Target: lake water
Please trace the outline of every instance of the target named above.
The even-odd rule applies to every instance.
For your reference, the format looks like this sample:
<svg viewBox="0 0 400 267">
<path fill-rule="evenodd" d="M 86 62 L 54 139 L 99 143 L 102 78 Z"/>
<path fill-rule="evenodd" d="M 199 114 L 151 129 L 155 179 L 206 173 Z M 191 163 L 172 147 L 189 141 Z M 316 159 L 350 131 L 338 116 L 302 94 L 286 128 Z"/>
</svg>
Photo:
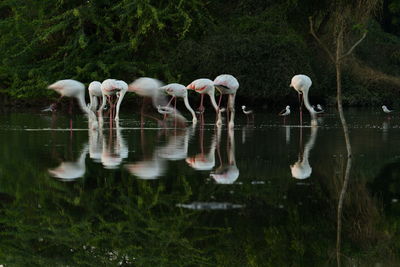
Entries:
<svg viewBox="0 0 400 267">
<path fill-rule="evenodd" d="M 76 115 L 71 118 L 61 112 L 54 115 L 33 112 L 0 114 L 0 264 L 7 266 L 119 266 L 318 266 L 325 265 L 378 266 L 399 265 L 400 197 L 400 118 L 398 114 L 388 117 L 378 109 L 350 109 L 345 111 L 349 126 L 353 153 L 351 173 L 341 214 L 337 213 L 347 159 L 342 129 L 334 108 L 320 117 L 318 127 L 299 126 L 298 114 L 292 113 L 285 121 L 274 114 L 256 114 L 254 124 L 247 124 L 244 115 L 238 112 L 235 128 L 229 132 L 225 126 L 218 129 L 212 123 L 212 118 L 207 118 L 204 127 L 188 127 L 184 129 L 164 128 L 149 118 L 141 129 L 139 117 L 123 113 L 118 127 L 110 128 L 106 121 L 102 130 L 88 130 L 86 118 L 82 115 Z M 304 123 L 309 125 L 309 115 L 304 113 Z M 338 231 L 338 219 L 343 227 Z"/>
</svg>

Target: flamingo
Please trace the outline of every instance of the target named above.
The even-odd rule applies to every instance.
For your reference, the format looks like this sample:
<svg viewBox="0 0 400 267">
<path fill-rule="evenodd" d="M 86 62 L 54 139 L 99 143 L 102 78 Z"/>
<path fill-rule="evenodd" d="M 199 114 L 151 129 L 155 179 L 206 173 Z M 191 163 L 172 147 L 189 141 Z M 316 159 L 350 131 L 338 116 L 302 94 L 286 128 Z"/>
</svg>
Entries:
<svg viewBox="0 0 400 267">
<path fill-rule="evenodd" d="M 241 105 L 243 106 L 241 107 L 244 114 L 246 115 L 247 119 L 248 122 L 249 120 L 249 118 L 248 117 L 251 116 L 253 121 L 254 121 L 254 114 L 253 110 L 246 110 L 246 106 L 245 105 Z"/>
<path fill-rule="evenodd" d="M 147 97 L 151 98 L 153 103 L 154 107 L 161 106 L 165 106 L 166 101 L 167 102 L 165 97 L 163 97 L 159 88 L 163 86 L 162 82 L 156 79 L 146 77 L 142 77 L 137 79 L 133 82 L 129 84 L 128 89 L 129 92 L 133 92 L 143 97 Z"/>
<path fill-rule="evenodd" d="M 383 105 L 382 108 L 383 112 L 387 113 L 388 114 L 393 112 L 395 110 L 390 110 L 386 107 L 388 106 Z"/>
<path fill-rule="evenodd" d="M 316 112 L 310 104 L 309 101 L 308 96 L 309 88 L 311 87 L 312 83 L 311 79 L 308 76 L 300 74 L 301 75 L 296 75 L 292 78 L 291 82 L 290 87 L 293 87 L 298 93 L 303 95 L 304 103 L 311 116 L 311 125 L 313 126 L 317 126 L 316 114 L 318 114 Z"/>
<path fill-rule="evenodd" d="M 204 94 L 208 94 L 210 98 L 212 104 L 214 108 L 217 115 L 218 115 L 218 111 L 219 108 L 215 100 L 215 91 L 214 82 L 209 79 L 202 78 L 200 79 L 195 80 L 186 87 L 189 89 L 194 90 L 201 95 L 201 100 L 199 108 L 199 110 L 203 115 L 204 109 L 203 101 L 204 95 Z M 217 125 L 221 125 L 222 121 L 220 117 L 218 116 L 217 121 Z"/>
<path fill-rule="evenodd" d="M 233 127 L 234 125 L 235 107 L 235 99 L 237 91 L 239 87 L 239 83 L 235 77 L 229 74 L 222 74 L 218 76 L 217 76 L 214 81 L 215 88 L 220 92 L 220 96 L 218 104 L 218 109 L 220 106 L 221 100 L 223 95 L 228 95 L 228 102 L 227 106 L 228 112 L 228 118 L 230 115 L 229 127 Z M 219 123 L 221 123 L 221 120 L 219 120 Z"/>
<path fill-rule="evenodd" d="M 191 107 L 188 100 L 188 95 L 187 88 L 183 85 L 176 83 L 172 83 L 159 88 L 162 90 L 166 92 L 167 94 L 172 96 L 171 100 L 170 101 L 167 105 L 168 107 L 172 100 L 175 100 L 175 110 L 176 108 L 176 98 L 178 97 L 183 98 L 185 106 L 192 115 L 192 122 L 193 124 L 197 123 L 197 119 L 195 113 Z"/>
<path fill-rule="evenodd" d="M 153 105 L 155 108 L 159 106 L 165 106 L 167 102 L 166 97 L 161 94 L 161 90 L 159 88 L 163 86 L 162 82 L 156 79 L 151 78 L 147 77 L 142 77 L 137 79 L 133 82 L 129 84 L 128 89 L 129 92 L 133 92 L 145 98 L 143 101 L 141 111 L 141 121 L 143 126 L 143 118 L 146 98 L 151 98 Z"/>
<path fill-rule="evenodd" d="M 102 97 L 101 84 L 99 81 L 94 81 L 89 84 L 88 89 L 90 101 L 89 108 L 94 112 L 96 112 L 98 104 L 98 98 Z"/>
<path fill-rule="evenodd" d="M 116 95 L 118 100 L 116 106 L 115 122 L 119 120 L 119 111 L 121 103 L 124 97 L 124 96 L 128 90 L 128 86 L 124 81 L 112 79 L 106 79 L 106 80 L 102 82 L 101 86 L 102 96 L 102 105 L 100 108 L 99 113 L 100 111 L 101 113 L 105 106 L 106 101 L 106 97 L 110 106 L 110 118 L 111 120 L 113 114 L 113 110 L 115 106 L 115 103 L 112 103 L 111 98 L 114 95 Z"/>
<path fill-rule="evenodd" d="M 85 85 L 80 82 L 75 80 L 69 79 L 65 79 L 67 80 L 60 80 L 48 86 L 49 89 L 52 89 L 59 93 L 62 97 L 66 96 L 67 97 L 73 97 L 77 99 L 79 104 L 79 105 L 84 112 L 88 114 L 89 120 L 92 124 L 92 128 L 97 128 L 98 125 L 96 116 L 93 111 L 88 108 L 85 101 Z"/>
</svg>

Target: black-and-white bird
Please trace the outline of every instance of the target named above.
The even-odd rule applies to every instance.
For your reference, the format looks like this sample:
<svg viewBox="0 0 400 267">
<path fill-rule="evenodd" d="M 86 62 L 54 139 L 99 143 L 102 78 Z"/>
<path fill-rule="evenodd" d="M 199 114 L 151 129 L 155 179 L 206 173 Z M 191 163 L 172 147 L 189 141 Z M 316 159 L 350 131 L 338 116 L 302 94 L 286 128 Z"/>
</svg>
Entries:
<svg viewBox="0 0 400 267">
<path fill-rule="evenodd" d="M 319 104 L 317 104 L 316 108 L 313 109 L 318 113 L 323 113 L 324 111 L 323 107 Z"/>
<path fill-rule="evenodd" d="M 252 122 L 254 119 L 254 114 L 253 110 L 246 110 L 246 106 L 244 105 L 242 105 L 242 109 L 243 113 L 247 116 L 247 121 L 249 121 L 249 117 L 250 115 Z"/>
<path fill-rule="evenodd" d="M 277 114 L 280 116 L 286 116 L 290 115 L 290 107 L 288 104 L 285 109 L 284 109 Z"/>
<path fill-rule="evenodd" d="M 393 112 L 395 110 L 390 110 L 386 107 L 388 106 L 383 105 L 382 108 L 383 112 L 387 113 L 388 114 Z"/>
</svg>

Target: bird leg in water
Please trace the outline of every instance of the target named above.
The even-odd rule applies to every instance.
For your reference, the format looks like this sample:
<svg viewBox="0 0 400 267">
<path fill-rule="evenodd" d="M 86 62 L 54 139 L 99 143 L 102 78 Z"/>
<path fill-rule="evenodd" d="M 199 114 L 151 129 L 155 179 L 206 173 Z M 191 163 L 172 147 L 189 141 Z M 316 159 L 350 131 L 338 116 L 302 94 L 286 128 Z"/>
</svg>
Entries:
<svg viewBox="0 0 400 267">
<path fill-rule="evenodd" d="M 302 113 L 303 99 L 303 95 L 299 93 L 298 98 L 299 96 L 299 104 L 300 120 L 300 125 L 302 125 Z"/>
</svg>

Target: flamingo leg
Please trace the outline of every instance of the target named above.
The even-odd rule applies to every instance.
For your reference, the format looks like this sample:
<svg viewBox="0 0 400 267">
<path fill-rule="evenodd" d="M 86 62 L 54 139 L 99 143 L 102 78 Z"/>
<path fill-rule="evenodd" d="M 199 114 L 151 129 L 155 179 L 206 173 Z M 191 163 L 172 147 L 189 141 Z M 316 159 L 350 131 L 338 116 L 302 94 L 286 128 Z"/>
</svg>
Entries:
<svg viewBox="0 0 400 267">
<path fill-rule="evenodd" d="M 176 102 L 177 102 L 175 97 L 174 106 L 174 116 L 175 114 L 174 118 L 174 122 L 175 130 L 176 131 L 177 126 L 177 118 L 176 114 L 177 116 L 176 109 Z M 175 134 L 177 133 L 175 132 Z"/>
<path fill-rule="evenodd" d="M 302 113 L 303 99 L 303 95 L 300 96 L 299 94 L 300 111 L 300 125 L 302 125 Z"/>
<path fill-rule="evenodd" d="M 172 100 L 174 100 L 175 98 L 175 106 L 176 108 L 176 98 L 174 95 L 170 100 L 166 106 L 167 107 L 169 107 L 170 103 L 171 105 Z M 166 119 L 167 115 L 168 114 L 164 114 L 164 121 Z"/>
<path fill-rule="evenodd" d="M 198 109 L 202 114 L 204 111 L 203 98 L 204 100 L 204 94 L 201 94 L 201 98 L 200 105 Z"/>
<path fill-rule="evenodd" d="M 222 97 L 222 93 L 221 93 L 219 98 L 218 105 L 218 110 L 219 108 L 221 103 Z"/>
</svg>

